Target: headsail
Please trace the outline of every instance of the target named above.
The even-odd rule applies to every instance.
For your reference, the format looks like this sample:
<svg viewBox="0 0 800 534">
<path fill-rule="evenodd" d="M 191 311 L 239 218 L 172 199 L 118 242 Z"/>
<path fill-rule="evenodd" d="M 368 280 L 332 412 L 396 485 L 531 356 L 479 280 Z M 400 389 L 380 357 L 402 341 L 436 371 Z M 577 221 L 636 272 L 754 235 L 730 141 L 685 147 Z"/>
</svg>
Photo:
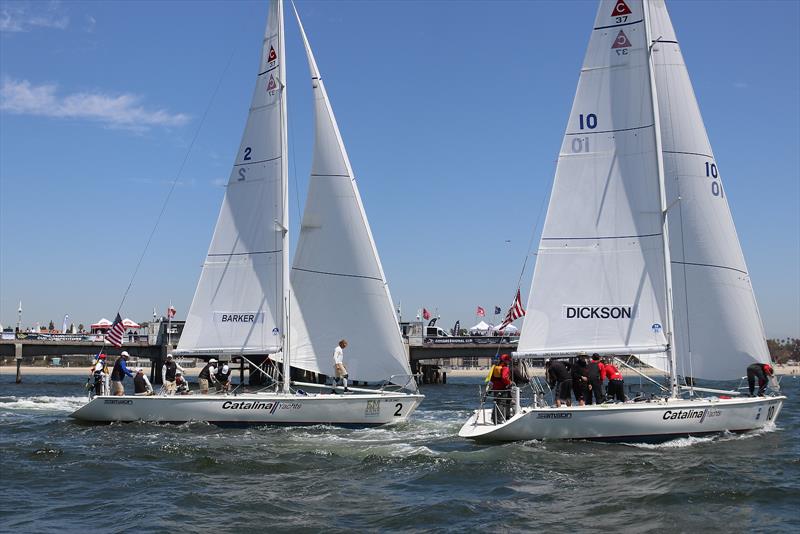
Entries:
<svg viewBox="0 0 800 534">
<path fill-rule="evenodd" d="M 769 355 L 760 318 L 740 244 L 734 226 L 723 185 L 676 36 L 663 0 L 649 0 L 645 4 L 649 10 L 652 38 L 655 42 L 652 50 L 659 105 L 667 202 L 675 204 L 669 215 L 669 227 L 678 371 L 679 375 L 711 379 L 730 379 L 742 376 L 746 366 L 755 361 L 769 362 Z"/>
<path fill-rule="evenodd" d="M 665 283 L 662 226 L 653 113 L 641 1 L 606 0 L 600 3 L 561 150 L 537 259 L 526 316 L 517 355 L 570 354 L 584 349 L 602 353 L 653 353 L 665 350 Z"/>
<path fill-rule="evenodd" d="M 340 338 L 346 338 L 350 342 L 344 359 L 352 379 L 372 381 L 410 372 L 407 354 L 403 345 L 385 278 L 354 177 L 325 88 L 301 23 L 298 17 L 311 71 L 315 108 L 315 144 L 310 184 L 296 252 L 291 272 L 291 284 L 293 292 L 291 346 L 292 366 L 332 375 L 333 367 L 332 352 Z"/>
<path fill-rule="evenodd" d="M 261 55 L 256 85 L 239 151 L 231 173 L 213 236 L 181 338 L 178 353 L 273 353 L 281 349 L 283 335 L 285 250 L 286 140 L 286 101 L 284 91 L 285 71 L 282 2 L 272 0 Z"/>
</svg>

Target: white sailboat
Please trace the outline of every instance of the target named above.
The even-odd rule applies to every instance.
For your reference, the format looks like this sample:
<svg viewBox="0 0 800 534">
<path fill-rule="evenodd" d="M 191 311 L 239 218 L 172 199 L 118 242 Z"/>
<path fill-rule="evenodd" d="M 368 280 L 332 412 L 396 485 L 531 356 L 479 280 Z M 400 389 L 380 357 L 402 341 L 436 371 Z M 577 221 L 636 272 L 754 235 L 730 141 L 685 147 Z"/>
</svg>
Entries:
<svg viewBox="0 0 800 534">
<path fill-rule="evenodd" d="M 287 120 L 283 1 L 271 0 L 256 85 L 247 122 L 199 282 L 176 354 L 184 355 L 250 358 L 267 355 L 284 366 L 330 375 L 333 371 L 332 351 L 341 337 L 349 340 L 345 361 L 351 379 L 368 382 L 385 381 L 380 389 L 352 388 L 349 394 L 322 392 L 302 392 L 320 385 L 291 382 L 287 372 L 274 390 L 228 396 L 218 395 L 97 397 L 71 415 L 75 418 L 92 421 L 207 421 L 218 424 L 299 424 L 378 425 L 406 420 L 424 398 L 417 391 L 395 316 L 387 284 L 352 171 L 329 100 L 301 22 L 297 16 L 311 72 L 315 110 L 315 140 L 311 180 L 294 262 L 290 275 L 287 168 Z"/>
<path fill-rule="evenodd" d="M 486 441 L 537 439 L 662 440 L 680 436 L 755 430 L 775 421 L 786 398 L 775 392 L 766 397 L 740 397 L 737 392 L 683 386 L 697 379 L 730 380 L 741 377 L 750 363 L 768 363 L 770 358 L 749 277 L 716 164 L 672 24 L 663 0 L 602 0 L 599 7 L 560 154 L 520 340 L 515 358 L 551 358 L 584 352 L 606 355 L 633 355 L 670 375 L 664 395 L 647 401 L 554 408 L 537 395 L 529 406 L 522 406 L 516 390 L 512 417 L 498 424 L 492 423 L 490 408 L 481 406 L 462 427 L 459 436 Z"/>
</svg>

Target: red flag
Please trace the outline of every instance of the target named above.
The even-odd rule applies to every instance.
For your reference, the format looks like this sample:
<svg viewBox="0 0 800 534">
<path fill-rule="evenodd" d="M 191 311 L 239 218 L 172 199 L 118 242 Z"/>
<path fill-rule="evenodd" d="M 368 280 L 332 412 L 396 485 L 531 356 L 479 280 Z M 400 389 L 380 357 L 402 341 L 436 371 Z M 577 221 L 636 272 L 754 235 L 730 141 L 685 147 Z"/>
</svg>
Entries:
<svg viewBox="0 0 800 534">
<path fill-rule="evenodd" d="M 483 307 L 478 306 L 476 312 L 477 315 L 483 317 L 485 316 L 485 311 Z"/>
<path fill-rule="evenodd" d="M 110 329 L 106 335 L 106 340 L 113 346 L 118 348 L 122 346 L 122 340 L 125 329 L 124 325 L 123 325 L 121 316 L 118 313 Z"/>
<path fill-rule="evenodd" d="M 175 317 L 176 313 L 176 309 L 171 305 L 170 305 L 167 311 L 167 315 L 170 319 Z"/>
<path fill-rule="evenodd" d="M 431 318 L 431 314 L 430 313 L 427 309 L 423 308 L 423 313 L 422 315 L 424 320 L 428 320 Z"/>
<path fill-rule="evenodd" d="M 498 330 L 504 329 L 507 325 L 511 323 L 516 319 L 520 317 L 525 316 L 526 312 L 522 305 L 521 300 L 520 290 L 518 288 L 514 302 L 508 312 L 503 322 Z"/>
</svg>

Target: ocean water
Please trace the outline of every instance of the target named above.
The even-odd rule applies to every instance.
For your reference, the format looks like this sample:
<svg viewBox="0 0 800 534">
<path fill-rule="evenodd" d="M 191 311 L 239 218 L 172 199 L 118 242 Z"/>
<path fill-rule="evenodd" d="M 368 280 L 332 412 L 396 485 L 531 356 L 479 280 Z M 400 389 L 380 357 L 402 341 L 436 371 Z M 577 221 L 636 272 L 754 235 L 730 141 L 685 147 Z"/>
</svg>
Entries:
<svg viewBox="0 0 800 534">
<path fill-rule="evenodd" d="M 85 401 L 78 376 L 26 376 L 23 384 L 13 384 L 13 376 L 1 375 L 0 390 L 0 532 L 301 532 L 305 531 L 430 532 L 616 531 L 623 532 L 798 532 L 800 501 L 800 379 L 786 377 L 781 384 L 789 398 L 776 425 L 755 434 L 679 439 L 660 445 L 631 445 L 588 442 L 523 442 L 498 445 L 478 445 L 457 437 L 457 431 L 476 403 L 479 379 L 451 379 L 446 386 L 424 386 L 425 401 L 407 423 L 387 428 L 354 430 L 325 427 L 222 429 L 199 422 L 175 426 L 140 423 L 89 426 L 72 421 L 66 416 Z"/>
</svg>

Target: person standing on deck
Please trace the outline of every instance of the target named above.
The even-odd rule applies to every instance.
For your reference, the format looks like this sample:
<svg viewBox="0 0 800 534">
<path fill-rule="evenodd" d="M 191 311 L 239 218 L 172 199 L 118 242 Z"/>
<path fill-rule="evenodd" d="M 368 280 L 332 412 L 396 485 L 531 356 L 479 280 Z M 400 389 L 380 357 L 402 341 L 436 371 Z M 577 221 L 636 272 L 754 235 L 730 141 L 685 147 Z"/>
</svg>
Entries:
<svg viewBox="0 0 800 534">
<path fill-rule="evenodd" d="M 345 393 L 349 392 L 348 385 L 348 373 L 343 361 L 343 351 L 348 345 L 346 340 L 342 338 L 334 350 L 333 358 L 334 364 L 334 386 L 331 393 L 336 393 L 336 387 L 341 382 L 344 387 L 344 391 Z"/>
<path fill-rule="evenodd" d="M 492 422 L 497 423 L 501 418 L 497 415 L 502 414 L 502 418 L 501 422 L 505 421 L 510 416 L 510 405 L 511 393 L 510 389 L 513 384 L 511 376 L 511 371 L 508 365 L 512 358 L 507 354 L 502 354 L 498 364 L 494 366 L 491 378 L 491 392 L 494 396 L 495 406 L 492 412 Z"/>
<path fill-rule="evenodd" d="M 603 364 L 600 360 L 599 354 L 594 353 L 588 365 L 587 371 L 588 373 L 588 390 L 586 397 L 586 405 L 592 405 L 593 403 L 601 404 L 605 401 L 602 386 L 602 376 Z"/>
<path fill-rule="evenodd" d="M 93 380 L 94 395 L 109 395 L 109 373 L 106 354 L 101 352 L 98 356 L 96 361 L 91 370 L 90 380 Z"/>
<path fill-rule="evenodd" d="M 608 378 L 607 394 L 608 398 L 614 398 L 620 402 L 625 402 L 624 385 L 624 381 L 622 375 L 613 363 L 612 359 L 608 358 L 604 364 L 601 374 L 601 380 Z"/>
<path fill-rule="evenodd" d="M 150 396 L 154 394 L 152 386 L 149 380 L 145 374 L 144 376 L 143 368 L 138 368 L 133 380 L 134 384 L 134 395 L 139 396 Z"/>
<path fill-rule="evenodd" d="M 556 407 L 560 407 L 563 401 L 568 406 L 572 406 L 571 395 L 572 381 L 569 373 L 564 363 L 548 359 L 545 363 L 546 374 L 549 385 L 554 392 Z"/>
<path fill-rule="evenodd" d="M 575 399 L 579 406 L 585 406 L 587 397 L 591 394 L 588 388 L 589 381 L 588 374 L 588 365 L 585 356 L 580 356 L 570 370 L 572 381 L 572 388 Z"/>
<path fill-rule="evenodd" d="M 747 377 L 750 396 L 754 396 L 755 383 L 755 379 L 758 378 L 758 386 L 759 384 L 758 396 L 764 396 L 769 377 L 773 376 L 774 372 L 772 366 L 768 364 L 754 363 L 747 367 Z"/>
<path fill-rule="evenodd" d="M 133 373 L 128 369 L 126 363 L 129 358 L 129 353 L 126 351 L 122 351 L 120 357 L 115 362 L 111 375 L 111 383 L 112 395 L 117 396 L 124 396 L 125 392 L 123 383 L 125 376 L 134 377 Z"/>
<path fill-rule="evenodd" d="M 201 370 L 198 376 L 199 387 L 201 394 L 209 394 L 209 384 L 210 382 L 216 385 L 217 381 L 216 375 L 217 369 L 217 359 L 211 358 L 205 366 Z"/>
<path fill-rule="evenodd" d="M 162 381 L 165 395 L 171 395 L 175 394 L 176 388 L 176 375 L 178 371 L 184 372 L 183 368 L 175 362 L 171 353 L 166 355 L 166 360 L 162 368 Z"/>
</svg>

